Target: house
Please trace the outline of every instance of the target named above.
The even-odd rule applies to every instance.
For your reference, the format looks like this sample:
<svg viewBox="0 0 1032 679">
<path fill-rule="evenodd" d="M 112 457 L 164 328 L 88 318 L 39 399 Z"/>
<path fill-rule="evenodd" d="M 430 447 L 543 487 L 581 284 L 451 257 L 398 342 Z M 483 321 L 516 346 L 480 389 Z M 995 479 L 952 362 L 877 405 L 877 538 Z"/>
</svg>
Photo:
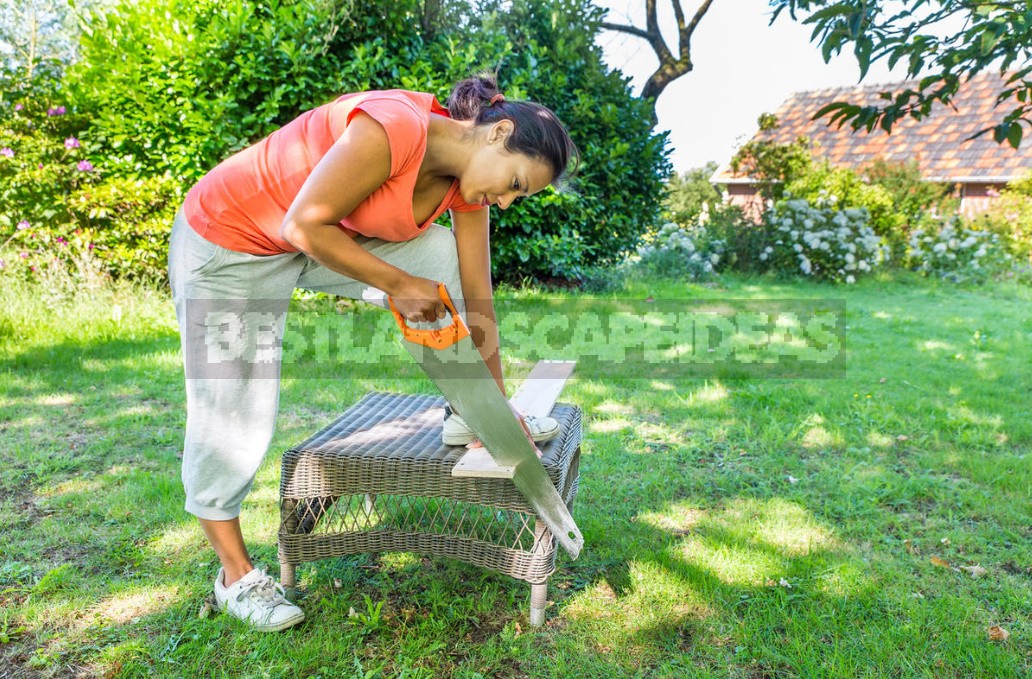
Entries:
<svg viewBox="0 0 1032 679">
<path fill-rule="evenodd" d="M 1026 139 L 1018 149 L 994 141 L 991 132 L 969 141 L 972 135 L 999 122 L 1014 107 L 1007 104 L 994 107 L 997 95 L 1007 87 L 1000 74 L 982 73 L 961 84 L 949 107 L 937 103 L 930 114 L 920 121 L 908 117 L 895 122 L 890 134 L 878 128 L 869 133 L 864 128 L 854 132 L 850 125 L 829 125 L 826 117 L 813 121 L 814 114 L 829 103 L 843 101 L 859 104 L 877 104 L 881 92 L 916 88 L 916 82 L 849 88 L 825 89 L 792 94 L 776 112 L 778 128 L 757 134 L 752 139 L 789 143 L 801 136 L 810 138 L 815 156 L 826 158 L 834 165 L 859 170 L 875 159 L 899 162 L 917 161 L 924 180 L 955 184 L 961 199 L 960 213 L 970 215 L 981 213 L 1006 182 L 1027 176 L 1032 169 L 1032 140 Z M 743 207 L 748 214 L 759 215 L 763 207 L 756 193 L 756 180 L 734 172 L 729 161 L 710 178 L 713 183 L 727 186 L 728 201 Z"/>
</svg>

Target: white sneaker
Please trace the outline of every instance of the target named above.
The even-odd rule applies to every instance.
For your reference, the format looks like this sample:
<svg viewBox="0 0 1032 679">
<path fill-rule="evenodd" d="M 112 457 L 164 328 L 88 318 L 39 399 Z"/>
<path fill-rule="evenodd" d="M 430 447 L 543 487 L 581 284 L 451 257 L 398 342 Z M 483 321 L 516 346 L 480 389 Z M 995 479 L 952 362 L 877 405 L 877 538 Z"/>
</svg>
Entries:
<svg viewBox="0 0 1032 679">
<path fill-rule="evenodd" d="M 442 440 L 445 445 L 454 446 L 466 445 L 472 442 L 477 438 L 462 418 L 451 410 L 450 407 L 446 407 L 442 436 Z M 554 418 L 527 416 L 524 421 L 531 433 L 532 438 L 536 443 L 552 439 L 559 433 L 560 427 L 558 422 Z"/>
<path fill-rule="evenodd" d="M 305 620 L 304 612 L 298 607 L 286 600 L 283 586 L 263 570 L 255 569 L 228 587 L 224 586 L 224 570 L 220 568 L 214 586 L 216 608 L 244 621 L 259 631 L 279 631 L 293 626 Z"/>
</svg>

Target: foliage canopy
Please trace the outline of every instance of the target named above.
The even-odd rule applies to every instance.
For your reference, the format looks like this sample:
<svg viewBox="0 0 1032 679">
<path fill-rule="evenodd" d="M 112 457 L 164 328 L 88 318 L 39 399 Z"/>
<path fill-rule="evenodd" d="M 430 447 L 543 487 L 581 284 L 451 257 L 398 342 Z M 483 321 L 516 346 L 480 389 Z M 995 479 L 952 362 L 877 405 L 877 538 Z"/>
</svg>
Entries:
<svg viewBox="0 0 1032 679">
<path fill-rule="evenodd" d="M 493 215 L 493 267 L 501 278 L 578 278 L 590 266 L 616 262 L 637 246 L 643 230 L 656 220 L 669 167 L 665 135 L 652 133 L 651 106 L 631 94 L 627 78 L 607 68 L 594 41 L 602 12 L 587 0 L 486 0 L 473 6 L 448 0 L 432 3 L 404 0 L 388 4 L 369 0 L 113 0 L 79 7 L 78 59 L 62 72 L 29 79 L 5 67 L 3 77 L 25 85 L 14 98 L 0 104 L 0 146 L 16 145 L 19 162 L 6 165 L 21 193 L 34 198 L 0 205 L 8 228 L 24 219 L 57 231 L 79 228 L 68 183 L 36 188 L 24 159 L 40 156 L 25 145 L 47 143 L 61 150 L 61 138 L 34 140 L 13 133 L 14 105 L 44 95 L 51 105 L 66 104 L 75 134 L 92 166 L 90 181 L 95 184 L 118 180 L 153 182 L 144 192 L 152 212 L 92 205 L 89 214 L 136 216 L 155 232 L 142 240 L 159 244 L 181 192 L 222 159 L 258 140 L 305 111 L 349 91 L 400 88 L 431 92 L 444 102 L 454 82 L 482 69 L 497 71 L 502 88 L 510 99 L 529 99 L 550 106 L 567 125 L 583 156 L 575 193 L 548 192 Z M 91 199 L 126 197 L 123 184 L 90 192 Z M 33 125 L 24 107 L 17 112 L 22 124 Z M 49 205 L 55 214 L 41 215 L 39 205 Z M 152 253 L 141 261 L 160 263 Z"/>
<path fill-rule="evenodd" d="M 1006 112 L 998 124 L 979 133 L 992 133 L 995 140 L 1019 147 L 1026 125 L 1032 129 L 1032 13 L 1027 2 L 1008 2 L 960 0 L 905 0 L 898 2 L 873 2 L 869 0 L 770 0 L 774 10 L 771 23 L 784 13 L 814 27 L 810 40 L 819 43 L 825 62 L 851 45 L 863 79 L 872 64 L 883 59 L 890 68 L 903 63 L 908 78 L 918 79 L 915 85 L 895 94 L 883 93 L 884 104 L 867 106 L 834 101 L 817 113 L 818 118 L 827 114 L 832 122 L 849 123 L 855 130 L 863 127 L 870 131 L 879 126 L 888 132 L 896 121 L 907 116 L 919 119 L 928 115 L 935 103 L 948 104 L 963 81 L 982 71 L 995 70 L 1007 75 L 1007 86 L 996 99 Z"/>
</svg>

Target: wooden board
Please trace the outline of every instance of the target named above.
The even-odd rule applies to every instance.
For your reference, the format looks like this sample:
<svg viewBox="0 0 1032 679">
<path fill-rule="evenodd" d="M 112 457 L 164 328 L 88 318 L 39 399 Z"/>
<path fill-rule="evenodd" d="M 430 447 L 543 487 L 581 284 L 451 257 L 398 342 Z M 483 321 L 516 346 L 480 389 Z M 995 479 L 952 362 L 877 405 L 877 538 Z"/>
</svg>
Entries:
<svg viewBox="0 0 1032 679">
<path fill-rule="evenodd" d="M 544 417 L 550 414 L 567 381 L 572 374 L 576 365 L 576 361 L 545 360 L 537 362 L 530 373 L 510 400 L 513 405 L 526 416 Z"/>
<path fill-rule="evenodd" d="M 576 365 L 576 361 L 556 361 L 548 360 L 538 362 L 510 400 L 517 409 L 527 416 L 542 417 L 549 415 Z M 475 448 L 467 451 L 452 469 L 451 473 L 453 477 L 513 478 L 515 468 L 498 465 L 485 448 Z"/>
</svg>

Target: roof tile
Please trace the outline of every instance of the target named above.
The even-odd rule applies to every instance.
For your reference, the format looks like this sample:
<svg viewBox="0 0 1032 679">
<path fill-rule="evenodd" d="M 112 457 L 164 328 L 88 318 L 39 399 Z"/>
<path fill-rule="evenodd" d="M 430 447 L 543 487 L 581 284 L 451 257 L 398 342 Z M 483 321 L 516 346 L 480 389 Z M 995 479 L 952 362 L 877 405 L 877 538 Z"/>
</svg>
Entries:
<svg viewBox="0 0 1032 679">
<path fill-rule="evenodd" d="M 801 136 L 810 138 L 815 155 L 826 157 L 835 164 L 857 169 L 876 157 L 901 161 L 916 159 L 924 176 L 953 181 L 973 176 L 1015 179 L 1026 175 L 1032 167 L 1032 141 L 1027 140 L 1019 149 L 997 144 L 989 133 L 970 140 L 975 134 L 998 123 L 1004 114 L 1010 110 L 1007 104 L 995 106 L 997 94 L 1005 89 L 1004 78 L 998 74 L 982 73 L 963 83 L 949 106 L 935 105 L 931 114 L 921 121 L 908 117 L 899 119 L 889 135 L 879 128 L 870 133 L 861 130 L 854 132 L 850 126 L 830 127 L 825 119 L 814 121 L 811 117 L 823 106 L 836 100 L 868 105 L 879 102 L 879 93 L 883 91 L 899 91 L 916 83 L 910 82 L 864 87 L 830 89 L 793 93 L 775 113 L 780 123 L 777 129 L 756 134 L 753 138 L 788 143 Z M 717 174 L 715 180 L 737 178 L 726 165 Z"/>
</svg>

